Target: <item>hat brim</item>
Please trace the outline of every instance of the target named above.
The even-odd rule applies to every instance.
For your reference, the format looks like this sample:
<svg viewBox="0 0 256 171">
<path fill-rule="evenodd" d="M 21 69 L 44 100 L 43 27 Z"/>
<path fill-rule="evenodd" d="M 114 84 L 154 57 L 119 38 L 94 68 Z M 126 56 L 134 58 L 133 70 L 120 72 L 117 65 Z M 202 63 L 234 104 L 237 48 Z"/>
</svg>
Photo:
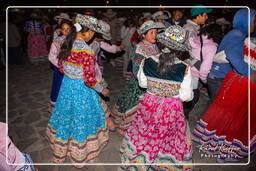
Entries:
<svg viewBox="0 0 256 171">
<path fill-rule="evenodd" d="M 202 11 L 194 13 L 195 14 L 191 14 L 192 17 L 195 16 L 205 13 L 210 13 L 214 10 L 210 9 L 203 9 Z"/>
<path fill-rule="evenodd" d="M 214 10 L 210 9 L 205 9 L 207 10 L 203 13 L 210 13 Z"/>
</svg>

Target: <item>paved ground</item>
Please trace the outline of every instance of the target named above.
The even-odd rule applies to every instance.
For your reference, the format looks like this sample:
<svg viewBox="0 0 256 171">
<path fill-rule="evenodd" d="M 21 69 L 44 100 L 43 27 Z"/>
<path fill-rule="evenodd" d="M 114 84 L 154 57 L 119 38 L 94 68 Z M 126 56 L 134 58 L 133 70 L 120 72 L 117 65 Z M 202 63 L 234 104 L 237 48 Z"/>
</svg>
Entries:
<svg viewBox="0 0 256 171">
<path fill-rule="evenodd" d="M 29 65 L 26 61 L 26 64 L 18 66 L 19 65 L 9 66 L 8 71 L 8 114 L 9 134 L 18 148 L 23 152 L 29 153 L 36 163 L 49 163 L 52 152 L 48 143 L 45 138 L 45 130 L 49 117 L 47 110 L 47 103 L 49 99 L 52 77 L 52 71 L 50 68 L 48 63 L 37 65 Z M 97 160 L 95 160 L 95 163 L 120 163 L 119 147 L 123 138 L 117 133 L 110 133 L 110 141 Z M 106 63 L 105 78 L 109 84 L 111 92 L 110 97 L 111 101 L 109 105 L 112 107 L 116 100 L 116 98 L 125 85 L 120 73 L 115 72 L 112 66 Z M 194 170 L 209 171 L 237 171 L 239 170 L 248 171 L 256 170 L 256 156 L 255 153 L 251 156 L 251 161 L 254 161 L 254 165 L 252 162 L 246 166 L 196 166 Z M 199 102 L 191 114 L 189 123 L 192 130 L 206 107 L 207 97 L 202 94 Z M 5 72 L 0 72 L 1 80 L 0 84 L 1 88 L 0 97 L 0 121 L 5 122 Z M 37 165 L 36 167 L 41 171 L 74 171 L 79 170 L 71 166 L 55 166 Z M 80 170 L 97 171 L 115 171 L 118 166 L 112 165 L 95 165 L 93 166 L 87 166 Z M 197 149 L 194 147 L 194 158 L 195 163 L 215 163 L 214 158 L 209 158 L 201 157 Z M 242 162 L 247 162 L 247 160 Z"/>
</svg>

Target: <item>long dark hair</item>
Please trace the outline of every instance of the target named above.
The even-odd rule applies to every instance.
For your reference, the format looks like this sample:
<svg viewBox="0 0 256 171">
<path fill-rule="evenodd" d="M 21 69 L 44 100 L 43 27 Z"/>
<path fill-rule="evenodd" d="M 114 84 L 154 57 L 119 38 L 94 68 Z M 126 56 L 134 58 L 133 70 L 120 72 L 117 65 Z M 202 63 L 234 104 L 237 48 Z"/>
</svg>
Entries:
<svg viewBox="0 0 256 171">
<path fill-rule="evenodd" d="M 222 33 L 221 26 L 217 24 L 210 24 L 206 25 L 200 29 L 199 34 L 200 35 L 205 35 L 209 38 L 207 39 L 212 39 L 215 43 L 220 44 L 221 41 L 223 37 Z"/>
<path fill-rule="evenodd" d="M 66 38 L 63 44 L 62 45 L 60 52 L 58 56 L 58 59 L 65 60 L 70 54 L 70 52 L 72 48 L 74 41 L 76 37 L 76 28 L 72 25 L 70 32 Z M 89 30 L 88 28 L 83 26 L 82 24 L 81 26 L 82 28 L 80 32 L 83 33 L 88 31 Z"/>
<path fill-rule="evenodd" d="M 170 70 L 172 70 L 172 67 L 170 66 L 174 65 L 175 57 L 182 61 L 183 61 L 189 58 L 189 52 L 187 51 L 182 51 L 171 49 L 169 47 L 170 52 L 168 53 L 162 53 L 159 58 L 159 61 L 157 71 L 160 75 L 164 75 Z M 160 51 L 167 47 L 158 42 L 157 45 Z"/>
</svg>

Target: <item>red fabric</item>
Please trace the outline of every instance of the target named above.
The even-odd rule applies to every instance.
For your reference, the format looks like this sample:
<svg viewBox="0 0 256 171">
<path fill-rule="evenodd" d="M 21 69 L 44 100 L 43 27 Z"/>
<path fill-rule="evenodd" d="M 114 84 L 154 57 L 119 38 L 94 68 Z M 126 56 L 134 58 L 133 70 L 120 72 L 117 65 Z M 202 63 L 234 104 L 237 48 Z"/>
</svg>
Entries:
<svg viewBox="0 0 256 171">
<path fill-rule="evenodd" d="M 250 49 L 250 56 L 252 59 L 256 59 L 256 50 L 254 49 Z M 245 56 L 249 56 L 249 51 L 247 45 L 244 45 L 244 54 Z"/>
<path fill-rule="evenodd" d="M 84 51 L 80 52 L 71 52 L 71 53 L 65 61 L 67 61 L 77 65 L 83 65 L 84 77 L 84 81 L 85 85 L 90 86 L 88 87 L 93 87 L 96 85 L 97 81 L 95 77 L 95 66 L 94 62 L 95 56 L 87 53 Z M 63 74 L 63 69 L 62 62 L 58 62 L 59 69 Z"/>
<path fill-rule="evenodd" d="M 61 73 L 64 74 L 64 69 L 63 68 L 62 61 L 60 60 L 58 60 L 58 68 Z"/>
<path fill-rule="evenodd" d="M 138 30 L 136 30 L 133 35 L 131 39 L 131 43 L 134 44 L 138 44 L 139 40 L 138 39 L 139 35 L 137 31 Z"/>
<path fill-rule="evenodd" d="M 201 119 L 208 124 L 206 129 L 210 131 L 216 130 L 216 135 L 221 136 L 225 135 L 227 141 L 231 142 L 235 139 L 239 140 L 244 144 L 242 145 L 248 146 L 248 83 L 249 83 L 247 78 L 241 76 L 234 72 L 230 72 L 223 81 L 222 86 L 216 98 L 212 104 L 207 110 Z M 251 139 L 256 133 L 256 83 L 250 82 L 250 127 L 251 125 L 250 134 Z"/>
</svg>

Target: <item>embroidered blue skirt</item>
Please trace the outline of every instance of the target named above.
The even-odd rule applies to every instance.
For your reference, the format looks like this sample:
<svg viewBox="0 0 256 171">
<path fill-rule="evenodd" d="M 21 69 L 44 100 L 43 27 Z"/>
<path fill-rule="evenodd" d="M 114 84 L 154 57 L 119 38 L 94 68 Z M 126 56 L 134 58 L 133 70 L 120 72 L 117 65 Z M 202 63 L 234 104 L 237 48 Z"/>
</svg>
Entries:
<svg viewBox="0 0 256 171">
<path fill-rule="evenodd" d="M 98 95 L 96 91 L 84 85 L 84 80 L 75 80 L 68 77 L 64 75 L 59 94 L 54 109 L 47 126 L 46 135 L 51 144 L 51 146 L 54 151 L 54 162 L 63 162 L 66 156 L 70 156 L 72 161 L 76 163 L 85 162 L 94 158 L 97 157 L 102 148 L 105 146 L 108 140 L 108 131 L 104 111 L 100 103 Z"/>
</svg>

